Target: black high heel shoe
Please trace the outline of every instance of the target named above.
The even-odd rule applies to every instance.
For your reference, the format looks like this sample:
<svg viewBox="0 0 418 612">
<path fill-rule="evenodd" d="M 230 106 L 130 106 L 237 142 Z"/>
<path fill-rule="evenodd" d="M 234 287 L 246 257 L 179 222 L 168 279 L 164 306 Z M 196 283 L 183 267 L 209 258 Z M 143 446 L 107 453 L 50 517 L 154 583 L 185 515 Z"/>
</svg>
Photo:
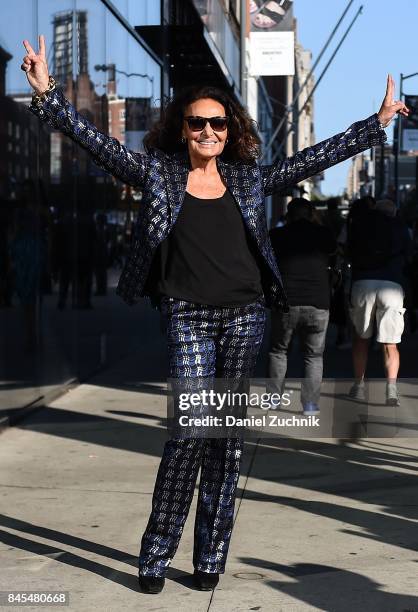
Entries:
<svg viewBox="0 0 418 612">
<path fill-rule="evenodd" d="M 152 594 L 156 594 L 160 593 L 163 589 L 165 584 L 165 578 L 163 577 L 149 576 L 139 575 L 138 578 L 141 589 L 143 593 Z"/>
<path fill-rule="evenodd" d="M 194 573 L 194 581 L 195 585 L 200 589 L 198 590 L 206 591 L 213 590 L 217 585 L 219 581 L 219 573 L 208 573 L 195 570 Z"/>
</svg>

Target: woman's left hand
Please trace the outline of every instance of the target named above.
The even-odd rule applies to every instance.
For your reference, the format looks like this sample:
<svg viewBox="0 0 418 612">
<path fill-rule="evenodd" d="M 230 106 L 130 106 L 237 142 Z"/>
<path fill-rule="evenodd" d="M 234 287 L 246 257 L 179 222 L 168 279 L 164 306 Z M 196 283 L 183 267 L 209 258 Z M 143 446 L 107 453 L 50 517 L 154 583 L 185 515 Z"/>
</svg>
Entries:
<svg viewBox="0 0 418 612">
<path fill-rule="evenodd" d="M 398 113 L 408 118 L 409 110 L 403 101 L 394 101 L 395 83 L 391 75 L 388 74 L 386 94 L 378 114 L 379 120 L 383 127 L 387 127 L 394 116 Z"/>
</svg>

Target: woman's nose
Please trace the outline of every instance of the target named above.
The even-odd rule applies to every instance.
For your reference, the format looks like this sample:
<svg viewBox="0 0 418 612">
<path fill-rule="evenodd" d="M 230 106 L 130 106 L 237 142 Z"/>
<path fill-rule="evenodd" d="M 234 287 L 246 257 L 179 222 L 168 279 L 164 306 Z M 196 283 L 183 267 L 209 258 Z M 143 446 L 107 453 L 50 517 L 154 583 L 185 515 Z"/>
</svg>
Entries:
<svg viewBox="0 0 418 612">
<path fill-rule="evenodd" d="M 214 134 L 214 133 L 210 125 L 209 121 L 207 121 L 202 133 L 206 136 L 210 136 Z"/>
</svg>

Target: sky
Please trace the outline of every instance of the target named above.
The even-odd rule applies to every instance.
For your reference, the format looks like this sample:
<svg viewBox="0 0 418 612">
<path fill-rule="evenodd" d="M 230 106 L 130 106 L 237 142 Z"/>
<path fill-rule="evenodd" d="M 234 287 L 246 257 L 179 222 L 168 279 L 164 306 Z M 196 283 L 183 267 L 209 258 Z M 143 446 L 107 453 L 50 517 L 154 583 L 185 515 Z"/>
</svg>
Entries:
<svg viewBox="0 0 418 612">
<path fill-rule="evenodd" d="M 358 18 L 315 93 L 315 130 L 317 142 L 344 130 L 353 122 L 365 118 L 378 111 L 385 93 L 387 73 L 391 73 L 396 83 L 396 98 L 399 97 L 399 73 L 406 75 L 418 72 L 418 0 L 355 0 L 350 10 L 335 36 L 326 54 L 314 72 L 317 79 L 361 4 L 364 11 Z M 349 1 L 347 0 L 294 0 L 294 14 L 298 21 L 298 39 L 304 47 L 311 50 L 314 62 Z M 339 195 L 345 189 L 349 160 L 326 171 L 321 191 L 326 195 Z M 405 94 L 418 94 L 418 76 L 404 82 L 403 89 Z M 392 142 L 392 123 L 387 130 L 388 141 Z"/>
<path fill-rule="evenodd" d="M 344 130 L 354 121 L 365 118 L 378 111 L 384 96 L 388 71 L 394 76 L 399 92 L 399 73 L 410 74 L 418 71 L 418 0 L 359 0 L 355 1 L 316 71 L 317 78 L 360 5 L 364 6 L 363 13 L 357 20 L 315 93 L 315 129 L 317 142 Z M 121 27 L 98 0 L 16 0 L 12 2 L 0 1 L 0 44 L 14 56 L 7 69 L 6 85 L 8 92 L 30 91 L 25 75 L 19 68 L 25 52 L 22 43 L 23 38 L 28 38 L 35 47 L 37 33 L 44 33 L 47 38 L 47 49 L 51 52 L 52 34 L 51 15 L 56 11 L 74 8 L 88 10 L 90 72 L 99 93 L 103 93 L 107 74 L 94 70 L 94 65 L 115 62 L 118 68 L 127 72 L 145 72 L 154 76 L 154 94 L 159 90 L 159 67 Z M 294 12 L 298 22 L 298 39 L 304 47 L 312 51 L 314 60 L 319 54 L 330 33 L 347 5 L 349 0 L 294 0 Z M 112 0 L 131 23 L 152 24 L 159 22 L 159 0 L 149 3 L 139 0 Z M 349 161 L 327 170 L 321 187 L 325 195 L 341 194 L 345 188 Z M 136 77 L 127 78 L 118 74 L 118 94 L 134 96 L 151 96 L 151 85 L 149 80 Z M 403 83 L 405 93 L 418 94 L 418 76 Z M 390 141 L 392 138 L 392 125 L 386 130 Z"/>
</svg>

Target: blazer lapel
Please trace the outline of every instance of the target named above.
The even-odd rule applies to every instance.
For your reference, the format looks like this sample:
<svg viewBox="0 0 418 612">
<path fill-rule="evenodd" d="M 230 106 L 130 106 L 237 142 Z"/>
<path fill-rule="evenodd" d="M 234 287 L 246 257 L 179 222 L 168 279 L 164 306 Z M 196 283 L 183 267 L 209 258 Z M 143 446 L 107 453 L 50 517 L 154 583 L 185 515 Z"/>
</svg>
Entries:
<svg viewBox="0 0 418 612">
<path fill-rule="evenodd" d="M 255 212 L 258 206 L 263 206 L 262 200 L 261 202 L 259 185 L 256 177 L 247 172 L 245 166 L 238 164 L 237 165 L 224 162 L 217 158 L 218 170 L 225 181 L 230 191 L 234 197 L 239 207 L 246 225 L 248 229 L 255 239 L 259 242 L 259 237 L 257 229 L 257 215 Z"/>
<path fill-rule="evenodd" d="M 187 181 L 190 168 L 188 153 L 181 153 L 168 154 L 163 165 L 163 169 L 167 192 L 168 206 L 170 217 L 169 224 L 171 228 L 174 225 L 182 205 L 187 185 Z"/>
</svg>

